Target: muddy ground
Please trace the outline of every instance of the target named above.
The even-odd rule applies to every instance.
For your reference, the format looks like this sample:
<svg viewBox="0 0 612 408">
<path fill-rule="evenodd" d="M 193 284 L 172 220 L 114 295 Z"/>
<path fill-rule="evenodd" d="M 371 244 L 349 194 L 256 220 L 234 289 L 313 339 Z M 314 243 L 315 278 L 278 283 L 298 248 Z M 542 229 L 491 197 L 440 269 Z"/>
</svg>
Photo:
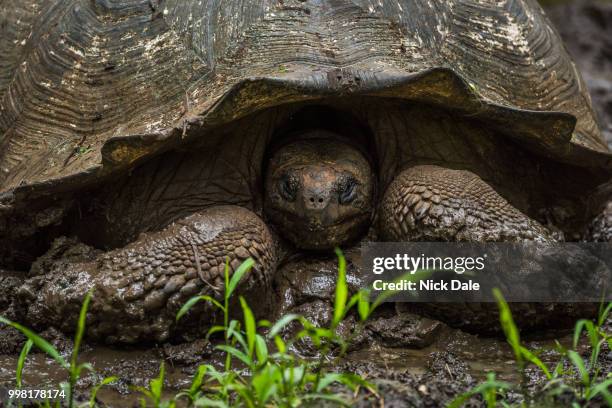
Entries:
<svg viewBox="0 0 612 408">
<path fill-rule="evenodd" d="M 503 339 L 467 333 L 437 321 L 420 317 L 387 305 L 368 326 L 338 368 L 360 374 L 377 384 L 380 392 L 379 398 L 363 391 L 357 397 L 356 406 L 409 407 L 438 407 L 483 380 L 487 371 L 496 371 L 500 380 L 517 381 L 516 368 L 511 351 Z M 80 390 L 86 390 L 106 376 L 115 375 L 121 378 L 116 384 L 101 391 L 99 395 L 101 402 L 108 406 L 124 407 L 137 404 L 137 396 L 131 389 L 135 386 L 144 386 L 158 374 L 160 361 L 165 360 L 167 368 L 167 393 L 172 394 L 187 386 L 198 365 L 204 362 L 220 362 L 211 344 L 204 339 L 189 343 L 166 344 L 143 348 L 117 348 L 88 344 L 83 347 L 82 360 L 91 362 L 97 373 L 84 376 L 78 383 Z M 582 73 L 593 100 L 604 136 L 612 148 L 612 2 L 598 1 L 548 1 L 546 7 L 551 20 L 555 23 Z M 3 328 L 0 332 L 0 408 L 7 388 L 13 387 L 17 355 L 25 340 L 15 330 Z M 57 388 L 58 383 L 66 378 L 65 373 L 42 353 L 33 351 L 25 366 L 25 386 L 29 388 Z M 314 285 L 300 287 L 301 293 L 309 300 L 288 305 L 286 311 L 300 311 L 322 322 L 329 313 L 329 293 Z M 526 341 L 531 348 L 548 350 L 543 353 L 544 361 L 557 362 L 553 339 L 558 339 L 567 346 L 571 341 L 570 330 L 530 333 Z M 72 347 L 72 341 L 53 329 L 41 334 L 68 356 Z M 11 276 L 2 276 L 0 282 L 0 309 L 6 307 L 1 302 L 7 297 L 2 291 L 10 291 L 15 282 Z M 529 370 L 530 388 L 535 396 L 544 379 L 535 370 Z M 604 348 L 599 359 L 605 372 L 612 372 L 612 351 Z M 280 277 L 277 283 L 277 293 L 288 290 Z M 561 405 L 568 404 L 570 400 L 562 396 L 557 402 Z M 483 402 L 474 398 L 472 406 L 481 406 Z M 593 406 L 604 404 L 600 401 Z"/>
<path fill-rule="evenodd" d="M 357 348 L 352 350 L 337 368 L 342 371 L 358 373 L 378 386 L 379 397 L 362 391 L 355 400 L 355 406 L 416 407 L 431 407 L 442 406 L 456 396 L 470 389 L 485 378 L 487 371 L 496 371 L 498 379 L 516 383 L 518 376 L 512 352 L 503 339 L 483 337 L 452 329 L 445 325 L 435 324 L 434 335 L 426 339 L 416 333 L 397 333 L 397 323 L 409 323 L 403 327 L 414 327 L 413 322 L 421 319 L 414 316 L 387 315 L 374 320 L 370 332 Z M 137 406 L 137 394 L 131 389 L 136 386 L 147 386 L 149 380 L 156 377 L 162 360 L 166 363 L 166 394 L 172 395 L 189 386 L 191 378 L 200 364 L 214 362 L 221 368 L 221 357 L 205 339 L 177 345 L 166 344 L 148 348 L 114 348 L 86 345 L 80 357 L 94 366 L 96 373 L 85 375 L 77 385 L 84 392 L 107 376 L 115 375 L 121 378 L 118 382 L 100 391 L 99 400 L 107 406 L 120 407 Z M 29 357 L 25 367 L 25 387 L 55 389 L 60 381 L 65 381 L 66 375 L 55 363 L 38 351 Z M 543 360 L 553 367 L 559 358 L 554 349 L 553 338 L 558 338 L 565 347 L 571 343 L 571 334 L 567 332 L 533 333 L 524 340 L 529 349 L 543 349 Z M 0 355 L 0 389 L 11 387 L 14 382 L 14 369 L 17 358 L 15 354 Z M 50 330 L 42 334 L 68 356 L 73 343 L 57 332 Z M 546 379 L 534 368 L 528 370 L 532 394 L 536 395 Z M 612 372 L 612 351 L 605 349 L 601 352 L 600 363 L 604 373 Z M 15 346 L 23 340 L 18 336 L 3 336 L 3 341 L 13 342 Z M 481 400 L 475 397 L 469 406 L 482 406 Z M 587 406 L 605 406 L 601 400 Z M 516 394 L 508 399 L 518 402 L 520 398 Z M 583 355 L 587 355 L 587 347 L 582 345 Z M 398 334 L 407 334 L 398 342 Z M 561 398 L 557 406 L 565 406 Z M 572 400 L 568 394 L 565 403 Z"/>
<path fill-rule="evenodd" d="M 487 372 L 494 371 L 498 379 L 516 383 L 519 378 L 511 349 L 501 337 L 488 337 L 462 331 L 439 321 L 414 314 L 403 304 L 388 303 L 381 306 L 360 332 L 354 337 L 346 357 L 327 368 L 359 374 L 378 386 L 378 396 L 364 391 L 353 397 L 355 406 L 413 407 L 432 407 L 441 406 L 484 380 Z M 96 373 L 85 374 L 77 384 L 83 395 L 107 376 L 119 376 L 119 381 L 101 391 L 98 399 L 108 407 L 137 406 L 138 396 L 133 387 L 147 387 L 149 381 L 157 376 L 161 360 L 166 364 L 166 394 L 171 396 L 188 387 L 199 365 L 211 362 L 222 369 L 222 355 L 213 349 L 215 344 L 201 338 L 191 342 L 140 347 L 113 347 L 91 344 L 83 346 L 80 360 L 92 363 Z M 288 313 L 300 313 L 314 323 L 327 324 L 333 312 L 334 283 L 337 259 L 331 258 L 311 258 L 306 262 L 288 262 L 281 267 L 273 285 L 273 291 L 281 307 L 273 318 Z M 38 351 L 29 357 L 25 367 L 25 387 L 54 389 L 67 377 L 57 364 Z M 13 385 L 17 356 L 25 340 L 15 329 L 0 328 L 0 402 L 4 391 Z M 553 339 L 558 339 L 565 348 L 571 345 L 572 330 L 567 328 L 526 334 L 523 339 L 530 350 L 542 350 L 541 358 L 551 367 L 560 359 Z M 352 292 L 361 286 L 358 277 L 359 249 L 347 250 L 347 281 Z M 56 330 L 49 329 L 40 333 L 68 358 L 73 345 L 71 340 Z M 530 369 L 528 377 L 533 396 L 537 394 L 545 379 L 536 369 Z M 612 371 L 612 352 L 605 347 L 599 360 L 605 374 Z M 308 343 L 298 344 L 297 352 L 305 358 L 317 359 L 316 351 Z M 356 316 L 350 315 L 338 328 L 347 338 L 354 328 Z M 474 398 L 470 406 L 482 406 L 480 398 Z M 519 395 L 509 395 L 509 401 L 520 402 Z M 584 343 L 579 350 L 586 356 L 589 351 Z M 600 400 L 588 406 L 602 406 Z M 291 336 L 291 326 L 285 334 Z M 491 304 L 490 308 L 495 313 L 495 306 Z M 606 330 L 610 331 L 611 319 Z"/>
</svg>

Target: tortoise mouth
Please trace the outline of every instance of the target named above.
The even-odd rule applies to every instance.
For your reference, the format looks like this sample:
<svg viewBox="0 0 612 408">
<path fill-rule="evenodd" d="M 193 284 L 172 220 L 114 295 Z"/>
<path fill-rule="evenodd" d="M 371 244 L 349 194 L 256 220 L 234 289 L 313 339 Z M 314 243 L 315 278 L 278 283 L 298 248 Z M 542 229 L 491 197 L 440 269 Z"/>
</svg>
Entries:
<svg viewBox="0 0 612 408">
<path fill-rule="evenodd" d="M 371 213 L 367 212 L 353 214 L 340 218 L 329 224 L 324 224 L 317 220 L 304 218 L 288 211 L 276 209 L 271 209 L 266 212 L 281 236 L 289 241 L 298 248 L 306 250 L 325 250 L 333 248 L 337 246 L 343 246 L 357 241 L 365 235 L 371 223 Z"/>
</svg>

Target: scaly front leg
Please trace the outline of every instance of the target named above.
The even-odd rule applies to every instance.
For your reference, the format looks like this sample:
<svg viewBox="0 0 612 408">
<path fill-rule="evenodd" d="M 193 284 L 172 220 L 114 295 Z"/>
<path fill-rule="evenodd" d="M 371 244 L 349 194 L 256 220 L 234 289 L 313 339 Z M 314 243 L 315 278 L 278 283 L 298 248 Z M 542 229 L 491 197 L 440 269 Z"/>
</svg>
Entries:
<svg viewBox="0 0 612 408">
<path fill-rule="evenodd" d="M 431 165 L 423 165 L 410 168 L 400 173 L 388 188 L 383 199 L 380 217 L 380 233 L 383 239 L 398 242 L 421 241 L 517 242 L 534 241 L 543 243 L 556 241 L 552 233 L 542 225 L 512 206 L 491 187 L 476 175 L 468 171 L 448 169 Z M 436 302 L 428 303 L 408 304 L 409 308 L 442 320 L 454 326 L 474 330 L 480 333 L 495 331 L 499 328 L 497 309 L 486 303 L 453 303 Z M 515 321 L 522 327 L 564 326 L 571 321 L 571 317 L 583 317 L 593 313 L 596 307 L 587 303 L 513 303 L 512 308 L 515 313 Z M 539 272 L 526 265 L 526 272 L 533 273 Z"/>
<path fill-rule="evenodd" d="M 199 212 L 178 221 L 160 231 L 142 234 L 139 239 L 122 248 L 104 253 L 91 262 L 75 263 L 56 262 L 49 272 L 29 280 L 20 292 L 31 295 L 24 299 L 28 322 L 35 325 L 53 325 L 65 331 L 74 330 L 81 303 L 89 290 L 94 290 L 87 323 L 89 337 L 110 342 L 134 343 L 141 341 L 165 341 L 174 334 L 176 313 L 187 300 L 199 293 L 221 298 L 224 284 L 224 268 L 227 257 L 232 273 L 247 258 L 254 257 L 255 267 L 244 279 L 239 291 L 244 292 L 268 285 L 276 263 L 275 244 L 269 229 L 259 217 L 247 209 L 235 206 L 218 206 Z M 198 323 L 210 323 L 212 308 L 199 306 Z"/>
<path fill-rule="evenodd" d="M 380 228 L 383 238 L 390 241 L 470 241 L 474 242 L 497 241 L 505 241 L 518 242 L 528 240 L 544 242 L 555 241 L 550 231 L 512 206 L 491 187 L 476 175 L 468 171 L 449 169 L 431 165 L 423 165 L 410 168 L 400 173 L 387 189 L 381 206 Z"/>
</svg>

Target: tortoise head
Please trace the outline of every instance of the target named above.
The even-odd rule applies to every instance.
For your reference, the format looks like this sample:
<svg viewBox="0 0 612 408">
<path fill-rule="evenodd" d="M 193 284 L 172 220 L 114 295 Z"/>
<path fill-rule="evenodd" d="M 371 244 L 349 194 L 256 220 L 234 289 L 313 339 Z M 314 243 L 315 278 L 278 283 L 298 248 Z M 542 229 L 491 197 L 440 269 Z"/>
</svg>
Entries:
<svg viewBox="0 0 612 408">
<path fill-rule="evenodd" d="M 318 131 L 310 131 L 275 150 L 271 156 L 265 178 L 265 211 L 268 217 L 279 229 L 281 234 L 300 248 L 315 250 L 326 249 L 358 239 L 370 223 L 373 206 L 374 179 L 369 161 L 359 149 L 328 132 Z"/>
</svg>

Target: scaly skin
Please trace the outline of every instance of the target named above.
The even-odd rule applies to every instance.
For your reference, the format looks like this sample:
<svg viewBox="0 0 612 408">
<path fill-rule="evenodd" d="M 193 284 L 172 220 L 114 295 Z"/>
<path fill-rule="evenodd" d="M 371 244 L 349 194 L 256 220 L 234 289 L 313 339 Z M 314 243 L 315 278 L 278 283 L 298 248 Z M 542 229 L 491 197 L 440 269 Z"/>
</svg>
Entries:
<svg viewBox="0 0 612 408">
<path fill-rule="evenodd" d="M 243 278 L 242 292 L 268 285 L 276 262 L 274 239 L 264 222 L 249 210 L 235 206 L 219 206 L 202 211 L 180 220 L 160 231 L 141 235 L 139 239 L 123 248 L 104 253 L 91 262 L 67 263 L 59 262 L 43 275 L 28 280 L 20 292 L 27 311 L 27 320 L 32 324 L 41 326 L 50 324 L 67 331 L 73 330 L 80 306 L 87 292 L 94 289 L 87 325 L 89 336 L 109 342 L 129 343 L 166 340 L 173 335 L 176 328 L 175 317 L 177 312 L 186 301 L 196 294 L 207 294 L 220 299 L 223 291 L 223 276 L 225 260 L 228 256 L 232 273 L 247 257 L 253 257 L 256 265 L 247 278 Z M 196 315 L 206 320 L 212 310 L 207 308 Z"/>
<path fill-rule="evenodd" d="M 389 186 L 382 201 L 380 221 L 381 233 L 384 239 L 392 241 L 424 241 L 519 242 L 523 241 L 554 242 L 556 238 L 546 228 L 511 205 L 489 185 L 472 172 L 445 168 L 431 165 L 423 165 L 410 168 L 400 173 Z M 404 304 L 400 306 L 444 321 L 453 326 L 484 333 L 494 333 L 498 331 L 498 310 L 489 304 L 473 303 L 441 303 Z M 579 317 L 594 313 L 594 304 L 512 303 L 516 321 L 524 328 L 561 326 L 572 320 L 567 317 Z"/>
<path fill-rule="evenodd" d="M 381 207 L 380 225 L 383 238 L 390 241 L 425 241 L 430 240 L 483 242 L 488 241 L 508 241 L 513 242 L 531 240 L 543 242 L 554 241 L 552 234 L 544 227 L 512 206 L 491 187 L 476 175 L 466 170 L 453 170 L 431 165 L 422 165 L 410 168 L 400 173 L 389 186 L 384 196 Z"/>
</svg>

